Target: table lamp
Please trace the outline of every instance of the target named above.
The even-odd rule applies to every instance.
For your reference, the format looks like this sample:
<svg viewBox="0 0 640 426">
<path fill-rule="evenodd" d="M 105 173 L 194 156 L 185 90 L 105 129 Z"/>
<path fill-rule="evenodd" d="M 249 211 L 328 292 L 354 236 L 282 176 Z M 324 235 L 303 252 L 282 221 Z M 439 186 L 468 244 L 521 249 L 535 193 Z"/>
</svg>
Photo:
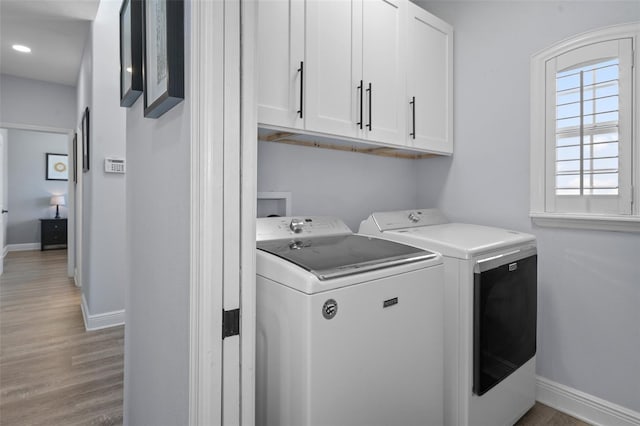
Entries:
<svg viewBox="0 0 640 426">
<path fill-rule="evenodd" d="M 50 205 L 55 205 L 56 207 L 56 214 L 55 219 L 59 219 L 60 218 L 59 211 L 59 206 L 61 205 L 65 206 L 65 197 L 61 195 L 56 195 L 58 196 L 52 196 L 50 200 Z"/>
</svg>

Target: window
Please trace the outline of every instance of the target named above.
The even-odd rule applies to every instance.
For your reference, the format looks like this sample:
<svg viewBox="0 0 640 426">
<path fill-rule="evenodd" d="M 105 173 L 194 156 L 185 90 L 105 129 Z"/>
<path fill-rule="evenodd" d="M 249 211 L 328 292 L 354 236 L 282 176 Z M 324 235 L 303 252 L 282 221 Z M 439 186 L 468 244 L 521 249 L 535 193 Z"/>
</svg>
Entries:
<svg viewBox="0 0 640 426">
<path fill-rule="evenodd" d="M 540 225 L 640 231 L 640 211 L 633 198 L 638 199 L 640 155 L 640 145 L 634 136 L 637 132 L 638 111 L 634 109 L 638 91 L 634 65 L 634 47 L 638 34 L 638 24 L 613 27 L 578 36 L 543 51 L 532 58 L 531 183 L 531 218 Z"/>
</svg>

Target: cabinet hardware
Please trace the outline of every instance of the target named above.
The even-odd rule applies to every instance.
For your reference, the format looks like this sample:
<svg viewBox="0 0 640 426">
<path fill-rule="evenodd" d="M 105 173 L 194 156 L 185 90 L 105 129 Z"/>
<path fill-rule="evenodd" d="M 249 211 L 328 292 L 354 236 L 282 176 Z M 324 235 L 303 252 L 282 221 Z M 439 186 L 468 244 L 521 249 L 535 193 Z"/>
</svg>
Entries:
<svg viewBox="0 0 640 426">
<path fill-rule="evenodd" d="M 300 74 L 300 109 L 296 112 L 298 113 L 300 118 L 303 118 L 303 103 L 304 81 L 304 76 L 303 61 L 301 61 L 300 64 L 300 68 L 297 70 Z"/>
<path fill-rule="evenodd" d="M 361 130 L 363 127 L 363 80 L 360 80 L 360 85 L 356 88 L 359 92 L 360 106 L 360 119 L 358 123 L 357 121 L 357 124 Z"/>
<path fill-rule="evenodd" d="M 414 140 L 416 138 L 415 125 L 415 95 L 409 103 L 412 107 L 412 131 L 410 134 L 410 135 Z"/>
<path fill-rule="evenodd" d="M 369 109 L 368 113 L 369 115 L 368 120 L 369 118 L 369 122 L 366 126 L 370 132 L 372 129 L 372 83 L 369 83 L 367 91 L 368 92 L 369 100 Z"/>
</svg>

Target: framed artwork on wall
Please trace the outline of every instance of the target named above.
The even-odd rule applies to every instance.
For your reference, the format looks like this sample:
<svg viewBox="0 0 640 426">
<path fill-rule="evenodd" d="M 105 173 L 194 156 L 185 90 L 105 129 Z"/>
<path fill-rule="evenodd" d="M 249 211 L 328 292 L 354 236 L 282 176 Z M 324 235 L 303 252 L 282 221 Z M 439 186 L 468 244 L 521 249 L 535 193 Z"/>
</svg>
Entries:
<svg viewBox="0 0 640 426">
<path fill-rule="evenodd" d="M 144 116 L 150 118 L 158 118 L 184 99 L 184 7 L 183 0 L 144 0 L 143 7 L 143 78 Z"/>
<path fill-rule="evenodd" d="M 89 157 L 90 149 L 90 116 L 89 109 L 87 106 L 83 115 L 82 122 L 82 150 L 83 162 L 82 160 L 83 168 L 83 172 L 87 172 L 90 168 L 90 155 Z"/>
<path fill-rule="evenodd" d="M 77 133 L 74 132 L 74 136 L 72 145 L 73 153 L 72 152 L 73 158 L 73 179 L 74 183 L 77 183 L 77 163 L 78 165 L 77 156 Z"/>
<path fill-rule="evenodd" d="M 124 107 L 129 107 L 133 105 L 142 92 L 143 88 L 142 75 L 142 0 L 124 0 L 120 10 L 120 105 Z"/>
<path fill-rule="evenodd" d="M 46 180 L 68 181 L 68 155 L 66 154 L 46 153 Z"/>
</svg>

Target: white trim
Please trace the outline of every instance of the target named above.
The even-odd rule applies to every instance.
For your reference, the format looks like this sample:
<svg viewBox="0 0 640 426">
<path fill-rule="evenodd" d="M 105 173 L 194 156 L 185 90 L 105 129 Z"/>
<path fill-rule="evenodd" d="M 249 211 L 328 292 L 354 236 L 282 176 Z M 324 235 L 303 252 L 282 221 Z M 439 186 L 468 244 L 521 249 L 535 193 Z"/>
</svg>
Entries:
<svg viewBox="0 0 640 426">
<path fill-rule="evenodd" d="M 223 119 L 224 110 L 222 95 L 224 88 L 224 1 L 190 1 L 191 14 L 190 19 L 191 67 L 190 84 L 191 127 L 190 226 L 190 278 L 189 282 L 190 300 L 189 351 L 189 426 L 222 424 L 222 342 L 221 338 L 222 322 L 222 272 L 223 268 L 222 237 L 223 220 L 222 215 L 222 195 Z"/>
<path fill-rule="evenodd" d="M 240 372 L 241 424 L 249 426 L 255 424 L 255 353 L 256 319 L 256 260 L 255 248 L 257 197 L 257 71 L 256 60 L 257 32 L 257 0 L 243 0 L 241 4 L 241 124 L 241 199 L 240 213 L 241 217 L 240 253 L 241 275 L 240 302 L 241 311 L 240 348 Z M 288 208 L 292 207 L 289 193 Z"/>
<path fill-rule="evenodd" d="M 79 288 L 81 288 L 81 283 L 79 275 L 79 271 L 77 267 L 76 269 L 75 267 L 73 277 L 75 286 Z"/>
<path fill-rule="evenodd" d="M 23 243 L 19 244 L 8 244 L 5 248 L 6 252 L 21 251 L 40 250 L 41 248 L 41 243 Z"/>
<path fill-rule="evenodd" d="M 32 131 L 52 133 L 66 134 L 73 133 L 72 129 L 65 128 L 61 128 L 46 126 L 34 125 L 18 123 L 14 123 L 0 122 L 0 127 L 10 129 Z"/>
<path fill-rule="evenodd" d="M 634 411 L 580 391 L 539 376 L 537 376 L 536 383 L 536 400 L 555 409 L 587 422 L 596 426 L 636 426 L 640 425 L 640 413 Z"/>
<path fill-rule="evenodd" d="M 2 258 L 6 257 L 7 253 L 8 255 L 9 249 L 8 245 L 5 245 L 3 251 Z"/>
<path fill-rule="evenodd" d="M 537 226 L 560 228 L 584 229 L 625 232 L 640 232 L 640 216 L 617 216 L 595 215 L 583 215 L 560 213 L 549 213 L 533 212 L 529 215 Z"/>
<path fill-rule="evenodd" d="M 91 315 L 89 312 L 88 306 L 84 294 L 82 295 L 81 308 L 82 314 L 86 331 L 91 331 L 123 325 L 125 324 L 125 309 L 121 310 Z"/>
</svg>

